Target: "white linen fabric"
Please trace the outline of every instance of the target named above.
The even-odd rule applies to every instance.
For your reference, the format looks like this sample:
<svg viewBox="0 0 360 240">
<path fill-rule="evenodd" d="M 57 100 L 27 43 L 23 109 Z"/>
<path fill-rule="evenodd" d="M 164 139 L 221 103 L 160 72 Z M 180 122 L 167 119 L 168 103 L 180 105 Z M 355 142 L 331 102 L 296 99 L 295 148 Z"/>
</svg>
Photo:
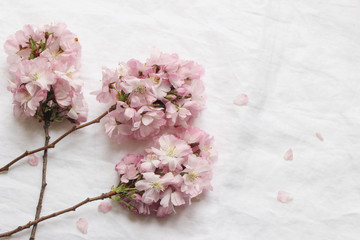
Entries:
<svg viewBox="0 0 360 240">
<path fill-rule="evenodd" d="M 0 45 L 4 43 L 9 36 L 26 24 L 46 24 L 52 22 L 65 22 L 70 30 L 77 34 L 83 47 L 81 75 L 85 82 L 84 93 L 89 106 L 89 121 L 105 111 L 108 106 L 97 102 L 91 92 L 101 88 L 101 66 L 116 67 L 117 63 L 133 58 L 145 60 L 153 47 L 168 53 L 178 53 L 180 58 L 198 61 L 207 70 L 204 79 L 208 98 L 207 108 L 194 123 L 215 136 L 219 157 L 214 166 L 213 191 L 203 195 L 190 206 L 178 209 L 176 215 L 160 219 L 150 216 L 137 216 L 124 209 L 116 202 L 112 202 L 113 209 L 105 214 L 97 211 L 98 201 L 88 204 L 72 212 L 39 224 L 36 239 L 54 240 L 59 239 L 251 239 L 360 239 L 360 153 L 359 149 L 360 127 L 360 2 L 356 0 L 282 0 L 214 1 L 206 0 L 112 1 L 108 0 L 80 1 L 0 0 Z M 104 123 L 99 123 L 80 130 L 70 135 L 49 151 L 48 175 L 42 215 L 66 208 L 87 198 L 107 191 L 119 181 L 113 166 L 128 152 L 141 152 L 145 143 L 129 142 L 122 145 L 110 142 L 104 132 Z M 0 232 L 8 231 L 33 219 L 40 189 L 42 164 L 32 168 L 25 158 L 0 176 Z M 15 119 L 12 109 L 12 95 L 6 89 L 8 79 L 6 54 L 0 50 L 0 123 L 1 142 L 0 146 L 1 166 L 28 150 L 42 146 L 44 141 L 42 124 L 33 119 Z M 72 126 L 68 123 L 56 123 L 51 126 L 50 134 L 53 141 Z M 285 204 L 276 200 L 278 190 L 283 190 L 293 195 L 293 200 Z M 234 99 L 243 92 L 249 96 L 249 103 L 243 107 L 233 104 Z M 87 219 L 89 225 L 87 234 L 82 234 L 75 226 L 79 218 Z M 14 235 L 11 239 L 29 239 L 30 229 Z M 283 156 L 290 147 L 294 153 L 294 161 L 285 161 Z M 317 131 L 324 136 L 323 142 L 314 136 Z"/>
</svg>

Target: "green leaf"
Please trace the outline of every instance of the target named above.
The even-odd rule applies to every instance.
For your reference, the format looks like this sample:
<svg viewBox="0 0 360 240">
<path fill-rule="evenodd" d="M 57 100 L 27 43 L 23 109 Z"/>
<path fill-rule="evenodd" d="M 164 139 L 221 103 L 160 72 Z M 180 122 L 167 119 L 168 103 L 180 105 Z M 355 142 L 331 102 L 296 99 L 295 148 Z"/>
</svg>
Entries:
<svg viewBox="0 0 360 240">
<path fill-rule="evenodd" d="M 30 47 L 32 51 L 38 50 L 36 49 L 38 48 L 36 42 L 31 38 L 29 39 L 30 45 Z"/>
</svg>

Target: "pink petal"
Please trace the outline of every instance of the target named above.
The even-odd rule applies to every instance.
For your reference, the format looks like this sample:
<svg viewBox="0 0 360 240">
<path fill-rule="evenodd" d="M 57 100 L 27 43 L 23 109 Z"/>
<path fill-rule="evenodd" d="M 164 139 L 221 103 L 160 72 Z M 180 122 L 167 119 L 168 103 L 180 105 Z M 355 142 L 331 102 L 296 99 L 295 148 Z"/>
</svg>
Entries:
<svg viewBox="0 0 360 240">
<path fill-rule="evenodd" d="M 235 98 L 234 103 L 236 105 L 242 106 L 247 104 L 248 102 L 248 96 L 245 94 L 241 94 Z"/>
<path fill-rule="evenodd" d="M 36 154 L 32 154 L 28 156 L 28 163 L 32 166 L 37 166 L 39 162 L 39 159 L 37 155 Z"/>
<path fill-rule="evenodd" d="M 321 141 L 324 141 L 324 139 L 321 133 L 317 132 L 315 133 L 317 134 L 315 134 L 317 138 Z"/>
<path fill-rule="evenodd" d="M 98 209 L 98 211 L 104 213 L 106 213 L 112 210 L 112 205 L 107 201 L 103 201 L 99 204 Z"/>
<path fill-rule="evenodd" d="M 77 226 L 80 231 L 84 234 L 86 234 L 88 229 L 88 224 L 87 220 L 86 220 L 83 218 L 79 218 L 79 220 L 77 222 Z"/>
<path fill-rule="evenodd" d="M 293 199 L 290 193 L 280 190 L 281 191 L 278 191 L 277 199 L 279 202 L 286 203 L 292 200 Z"/>
<path fill-rule="evenodd" d="M 293 160 L 293 152 L 291 148 L 285 153 L 284 158 L 284 160 Z"/>
</svg>

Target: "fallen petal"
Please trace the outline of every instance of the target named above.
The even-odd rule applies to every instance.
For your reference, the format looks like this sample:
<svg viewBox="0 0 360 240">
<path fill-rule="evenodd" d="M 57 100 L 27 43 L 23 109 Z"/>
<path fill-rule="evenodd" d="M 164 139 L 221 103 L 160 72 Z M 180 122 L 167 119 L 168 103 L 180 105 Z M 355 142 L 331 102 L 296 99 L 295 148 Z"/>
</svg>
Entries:
<svg viewBox="0 0 360 240">
<path fill-rule="evenodd" d="M 242 106 L 247 104 L 248 102 L 248 96 L 245 94 L 241 94 L 235 98 L 234 103 L 236 105 Z"/>
<path fill-rule="evenodd" d="M 107 201 L 103 201 L 99 204 L 98 209 L 98 211 L 104 213 L 106 213 L 112 210 L 112 205 Z"/>
<path fill-rule="evenodd" d="M 77 226 L 80 231 L 84 234 L 86 234 L 88 229 L 88 224 L 87 220 L 83 219 L 85 218 L 80 218 L 77 222 Z"/>
<path fill-rule="evenodd" d="M 316 134 L 315 134 L 317 138 L 321 141 L 324 141 L 324 139 L 322 135 L 320 134 L 322 133 L 316 132 Z"/>
<path fill-rule="evenodd" d="M 277 199 L 279 202 L 286 203 L 292 200 L 293 199 L 290 193 L 280 190 L 281 191 L 278 191 Z"/>
<path fill-rule="evenodd" d="M 32 166 L 37 166 L 39 162 L 39 159 L 37 155 L 36 154 L 32 154 L 28 156 L 28 163 Z"/>
<path fill-rule="evenodd" d="M 291 148 L 288 150 L 287 151 L 284 156 L 284 160 L 293 160 L 293 152 Z"/>
</svg>

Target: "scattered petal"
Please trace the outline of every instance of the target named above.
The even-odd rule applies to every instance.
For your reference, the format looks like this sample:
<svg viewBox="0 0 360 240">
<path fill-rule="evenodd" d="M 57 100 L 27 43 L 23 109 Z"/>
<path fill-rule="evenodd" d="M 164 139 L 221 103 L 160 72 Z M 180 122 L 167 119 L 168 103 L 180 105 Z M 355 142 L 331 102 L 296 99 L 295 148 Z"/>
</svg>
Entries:
<svg viewBox="0 0 360 240">
<path fill-rule="evenodd" d="M 248 102 L 248 96 L 245 94 L 241 94 L 235 98 L 234 103 L 236 105 L 242 106 L 247 104 Z"/>
<path fill-rule="evenodd" d="M 86 220 L 83 218 L 79 218 L 79 220 L 77 222 L 77 226 L 80 231 L 84 234 L 86 234 L 88 229 L 88 224 L 87 220 Z"/>
<path fill-rule="evenodd" d="M 315 134 L 317 138 L 321 141 L 324 141 L 324 139 L 321 133 L 317 132 L 315 133 L 317 134 Z"/>
<path fill-rule="evenodd" d="M 112 205 L 107 201 L 103 201 L 99 204 L 98 209 L 98 211 L 104 213 L 106 213 L 112 210 Z"/>
<path fill-rule="evenodd" d="M 293 199 L 290 193 L 280 190 L 281 191 L 278 191 L 277 199 L 279 202 L 286 203 L 292 200 Z"/>
<path fill-rule="evenodd" d="M 37 166 L 39 162 L 39 159 L 37 155 L 36 154 L 32 154 L 28 156 L 28 163 L 32 166 Z"/>
<path fill-rule="evenodd" d="M 287 151 L 284 156 L 284 160 L 293 160 L 293 152 L 291 148 L 288 150 Z"/>
</svg>

